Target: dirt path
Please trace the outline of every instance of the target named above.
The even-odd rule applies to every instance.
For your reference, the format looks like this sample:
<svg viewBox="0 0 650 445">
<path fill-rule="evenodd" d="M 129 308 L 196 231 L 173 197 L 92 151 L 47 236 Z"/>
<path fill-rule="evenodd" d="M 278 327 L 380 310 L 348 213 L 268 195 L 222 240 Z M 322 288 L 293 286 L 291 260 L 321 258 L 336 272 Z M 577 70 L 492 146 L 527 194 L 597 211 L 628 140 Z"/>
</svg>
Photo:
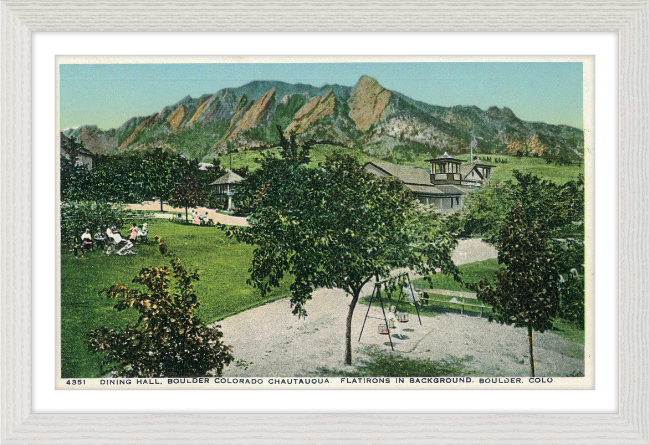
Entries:
<svg viewBox="0 0 650 445">
<path fill-rule="evenodd" d="M 284 299 L 237 314 L 220 322 L 227 343 L 232 345 L 236 361 L 224 370 L 224 376 L 256 376 L 260 377 L 313 375 L 321 366 L 330 369 L 343 369 L 345 320 L 350 299 L 343 291 L 320 289 L 313 293 L 313 299 L 305 305 L 309 317 L 300 320 L 292 314 L 288 299 Z M 422 317 L 422 327 L 417 322 L 417 317 L 411 316 L 409 323 L 403 324 L 403 339 L 393 338 L 396 351 L 411 358 L 436 360 L 453 358 L 466 359 L 466 368 L 486 376 L 529 376 L 528 347 L 525 329 L 502 326 L 474 316 L 462 316 L 454 312 L 433 317 Z M 536 334 L 536 370 L 538 376 L 565 376 L 582 370 L 584 348 L 552 333 Z M 366 347 L 374 345 L 390 352 L 387 336 L 378 334 L 377 325 L 379 320 L 369 319 L 360 342 L 356 341 L 368 306 L 359 305 L 355 311 L 353 322 L 353 361 L 358 363 Z M 496 250 L 479 239 L 462 240 L 452 256 L 457 265 L 496 257 Z M 381 316 L 381 309 L 374 307 L 369 311 L 372 316 Z M 369 294 L 373 288 L 368 285 L 363 294 Z"/>
<path fill-rule="evenodd" d="M 230 215 L 226 215 L 216 212 L 215 210 L 204 207 L 196 207 L 192 208 L 188 208 L 188 215 L 191 211 L 195 211 L 204 216 L 207 211 L 209 218 L 216 222 L 228 225 L 244 226 L 248 225 L 247 219 L 243 217 L 238 217 Z M 126 206 L 131 210 L 154 211 L 160 211 L 160 201 L 146 201 L 139 204 L 130 204 Z M 163 211 L 183 214 L 182 217 L 185 217 L 185 209 L 173 207 L 163 203 Z M 173 214 L 157 214 L 156 217 L 171 218 L 174 216 Z"/>
</svg>

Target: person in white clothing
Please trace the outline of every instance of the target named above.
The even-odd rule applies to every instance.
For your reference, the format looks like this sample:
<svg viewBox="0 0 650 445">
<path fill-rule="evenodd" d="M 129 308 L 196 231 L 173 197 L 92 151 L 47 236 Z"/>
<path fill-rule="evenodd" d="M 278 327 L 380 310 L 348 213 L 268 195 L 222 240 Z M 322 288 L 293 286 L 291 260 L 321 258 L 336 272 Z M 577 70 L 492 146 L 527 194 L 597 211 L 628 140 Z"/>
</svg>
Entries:
<svg viewBox="0 0 650 445">
<path fill-rule="evenodd" d="M 87 227 L 84 232 L 80 238 L 81 242 L 80 245 L 74 248 L 74 253 L 77 258 L 79 250 L 81 253 L 82 258 L 86 250 L 91 250 L 93 247 L 92 234 L 91 236 L 90 231 Z"/>
<path fill-rule="evenodd" d="M 148 242 L 148 223 L 145 222 L 138 231 L 137 236 L 142 242 Z"/>
<path fill-rule="evenodd" d="M 390 329 L 394 332 L 396 337 L 403 338 L 402 330 L 400 324 L 397 319 L 396 314 L 397 311 L 395 306 L 392 306 L 386 316 Z"/>
</svg>

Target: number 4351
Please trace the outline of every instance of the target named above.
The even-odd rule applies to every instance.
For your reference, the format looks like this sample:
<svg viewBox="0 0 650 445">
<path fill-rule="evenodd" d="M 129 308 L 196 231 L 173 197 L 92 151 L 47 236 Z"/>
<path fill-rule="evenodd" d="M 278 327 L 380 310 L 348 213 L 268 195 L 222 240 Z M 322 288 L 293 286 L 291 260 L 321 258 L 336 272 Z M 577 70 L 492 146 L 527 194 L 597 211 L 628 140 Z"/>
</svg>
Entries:
<svg viewBox="0 0 650 445">
<path fill-rule="evenodd" d="M 71 385 L 73 386 L 78 385 L 82 385 L 86 384 L 85 379 L 76 379 L 74 380 L 68 380 L 66 381 L 66 385 Z"/>
</svg>

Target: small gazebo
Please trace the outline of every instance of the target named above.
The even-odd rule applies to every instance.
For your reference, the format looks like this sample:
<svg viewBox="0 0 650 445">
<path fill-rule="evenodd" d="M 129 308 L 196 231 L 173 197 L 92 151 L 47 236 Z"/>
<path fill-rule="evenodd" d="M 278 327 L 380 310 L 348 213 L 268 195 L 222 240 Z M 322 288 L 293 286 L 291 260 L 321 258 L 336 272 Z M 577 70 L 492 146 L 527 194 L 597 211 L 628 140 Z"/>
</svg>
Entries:
<svg viewBox="0 0 650 445">
<path fill-rule="evenodd" d="M 232 201 L 232 197 L 235 191 L 236 184 L 240 182 L 244 179 L 237 174 L 229 170 L 226 170 L 226 173 L 217 179 L 212 183 L 210 185 L 215 187 L 215 191 L 217 195 L 222 195 L 228 197 L 228 203 L 227 210 L 230 211 L 234 209 L 234 206 Z"/>
<path fill-rule="evenodd" d="M 435 185 L 442 184 L 461 184 L 461 178 L 460 167 L 462 160 L 453 157 L 446 152 L 438 158 L 426 160 L 431 163 L 430 178 L 430 182 Z"/>
</svg>

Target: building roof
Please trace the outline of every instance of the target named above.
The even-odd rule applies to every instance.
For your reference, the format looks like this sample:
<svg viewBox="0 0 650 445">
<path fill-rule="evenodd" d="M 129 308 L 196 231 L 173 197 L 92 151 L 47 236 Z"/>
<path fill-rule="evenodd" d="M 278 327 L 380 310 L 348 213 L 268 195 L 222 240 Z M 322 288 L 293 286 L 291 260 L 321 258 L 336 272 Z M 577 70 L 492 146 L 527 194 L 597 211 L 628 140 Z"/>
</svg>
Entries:
<svg viewBox="0 0 650 445">
<path fill-rule="evenodd" d="M 209 185 L 231 184 L 236 183 L 237 183 L 243 180 L 243 178 L 237 174 L 227 169 L 226 173 Z"/>
<path fill-rule="evenodd" d="M 431 186 L 429 170 L 420 168 L 410 167 L 387 163 L 381 162 L 370 162 L 366 164 L 371 164 L 386 172 L 386 173 L 399 179 L 408 184 L 418 184 Z"/>
<path fill-rule="evenodd" d="M 464 188 L 453 185 L 431 185 L 431 184 L 427 186 L 423 185 L 412 185 L 406 184 L 406 186 L 416 194 L 432 195 L 436 195 L 441 197 L 446 196 L 459 196 L 466 195 L 468 191 Z"/>
<path fill-rule="evenodd" d="M 461 165 L 460 167 L 460 171 L 462 178 L 465 178 L 474 168 L 478 166 L 481 167 L 486 167 L 491 168 L 495 166 L 488 164 L 487 164 L 480 161 L 473 161 L 473 162 L 466 164 Z M 477 174 L 482 178 L 483 178 L 483 176 L 479 170 L 477 170 Z"/>
<path fill-rule="evenodd" d="M 437 158 L 426 160 L 426 162 L 431 162 L 446 161 L 458 163 L 461 163 L 462 161 L 461 159 L 455 158 L 447 153 L 446 151 L 445 153 Z"/>
<path fill-rule="evenodd" d="M 388 174 L 401 180 L 412 191 L 417 194 L 444 196 L 459 196 L 467 194 L 469 190 L 465 187 L 451 184 L 441 185 L 433 185 L 430 181 L 430 174 L 428 170 L 419 168 L 408 167 L 382 162 L 369 162 L 365 165 L 371 164 Z"/>
</svg>

